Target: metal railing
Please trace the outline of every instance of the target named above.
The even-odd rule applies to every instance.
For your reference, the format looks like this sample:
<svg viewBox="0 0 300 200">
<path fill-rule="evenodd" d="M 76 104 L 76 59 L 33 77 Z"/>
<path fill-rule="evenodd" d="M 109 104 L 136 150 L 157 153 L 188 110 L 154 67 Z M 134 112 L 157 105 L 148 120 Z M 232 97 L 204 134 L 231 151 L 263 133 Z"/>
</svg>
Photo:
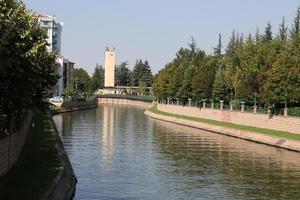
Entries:
<svg viewBox="0 0 300 200">
<path fill-rule="evenodd" d="M 148 96 L 142 95 L 136 96 L 138 95 L 128 95 L 112 94 L 102 94 L 100 95 L 100 94 L 95 96 L 98 98 L 107 98 L 124 99 L 135 100 L 151 102 L 154 100 L 153 96 Z"/>
</svg>

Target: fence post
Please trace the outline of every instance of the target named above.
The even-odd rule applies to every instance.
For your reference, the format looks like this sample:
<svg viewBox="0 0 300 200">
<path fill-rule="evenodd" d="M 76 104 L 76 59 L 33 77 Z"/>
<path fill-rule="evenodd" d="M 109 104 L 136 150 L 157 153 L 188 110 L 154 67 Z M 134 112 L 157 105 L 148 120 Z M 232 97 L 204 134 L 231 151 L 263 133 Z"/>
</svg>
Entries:
<svg viewBox="0 0 300 200">
<path fill-rule="evenodd" d="M 288 108 L 284 108 L 284 117 L 287 118 L 288 116 Z"/>
<path fill-rule="evenodd" d="M 255 105 L 253 109 L 254 114 L 257 114 L 257 106 Z"/>
<path fill-rule="evenodd" d="M 245 102 L 241 102 L 241 112 L 244 112 L 245 108 Z"/>
<path fill-rule="evenodd" d="M 189 108 L 191 105 L 191 99 L 189 97 L 188 101 L 189 103 Z"/>
<path fill-rule="evenodd" d="M 206 102 L 207 101 L 203 100 L 203 106 L 204 110 L 206 107 Z"/>
<path fill-rule="evenodd" d="M 223 100 L 220 100 L 220 110 L 223 110 L 224 102 Z"/>
</svg>

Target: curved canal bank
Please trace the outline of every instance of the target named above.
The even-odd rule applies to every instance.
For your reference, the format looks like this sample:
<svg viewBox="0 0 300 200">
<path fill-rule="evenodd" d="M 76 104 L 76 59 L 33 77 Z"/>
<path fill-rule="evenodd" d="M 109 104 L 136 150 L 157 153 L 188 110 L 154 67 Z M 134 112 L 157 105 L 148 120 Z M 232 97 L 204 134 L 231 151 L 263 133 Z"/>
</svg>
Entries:
<svg viewBox="0 0 300 200">
<path fill-rule="evenodd" d="M 66 199 L 72 199 L 74 194 L 77 181 L 75 175 L 56 128 L 51 115 L 35 111 L 32 120 L 32 125 L 30 124 L 27 137 L 22 151 L 20 155 L 20 159 L 7 174 L 0 176 L 0 199 L 9 199 L 16 200 L 23 199 L 38 200 L 43 199 L 47 200 Z"/>
<path fill-rule="evenodd" d="M 76 188 L 77 180 L 77 179 L 70 161 L 68 156 L 64 148 L 64 146 L 60 137 L 54 121 L 53 120 L 52 116 L 49 116 L 52 125 L 54 130 L 54 137 L 55 137 L 57 153 L 60 164 L 59 170 L 54 180 L 42 199 L 45 200 L 70 200 L 74 198 Z"/>
<path fill-rule="evenodd" d="M 300 141 L 287 139 L 286 138 L 267 135 L 259 133 L 252 131 L 238 129 L 214 125 L 197 121 L 194 121 L 198 118 L 192 117 L 190 118 L 196 118 L 193 120 L 184 119 L 184 117 L 189 116 L 188 114 L 184 115 L 177 115 L 173 113 L 166 112 L 156 109 L 152 110 L 150 109 L 145 111 L 146 115 L 152 118 L 181 125 L 187 126 L 204 130 L 212 132 L 230 136 L 247 140 L 255 142 L 269 145 L 286 149 L 294 151 L 300 152 Z M 296 133 L 295 136 L 299 136 Z M 172 110 L 175 111 L 177 110 Z"/>
<path fill-rule="evenodd" d="M 206 131 L 150 118 L 144 115 L 144 109 L 132 106 L 102 104 L 99 108 L 66 113 L 54 116 L 54 119 L 78 180 L 75 199 L 208 199 L 223 199 L 227 200 L 240 199 L 248 200 L 255 199 L 299 199 L 300 193 L 299 189 L 300 181 L 300 159 L 298 153 L 277 148 Z"/>
</svg>

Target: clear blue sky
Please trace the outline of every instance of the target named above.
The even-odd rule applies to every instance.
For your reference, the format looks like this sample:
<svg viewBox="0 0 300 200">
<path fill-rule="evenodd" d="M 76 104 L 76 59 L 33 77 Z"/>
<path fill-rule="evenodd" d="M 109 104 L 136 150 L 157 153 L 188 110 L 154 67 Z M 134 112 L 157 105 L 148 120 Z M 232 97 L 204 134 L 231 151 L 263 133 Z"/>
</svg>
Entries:
<svg viewBox="0 0 300 200">
<path fill-rule="evenodd" d="M 64 22 L 62 41 L 62 54 L 76 63 L 76 67 L 82 67 L 92 74 L 96 63 L 103 65 L 104 50 L 106 46 L 116 47 L 117 59 L 117 64 L 127 60 L 129 61 L 130 67 L 134 64 L 136 59 L 147 59 L 152 67 L 153 72 L 156 72 L 173 59 L 179 48 L 186 45 L 190 41 L 190 36 L 194 37 L 200 48 L 204 49 L 208 54 L 212 53 L 212 48 L 217 45 L 218 37 L 218 33 L 221 33 L 223 38 L 223 45 L 225 47 L 233 29 L 239 32 L 244 33 L 255 32 L 257 27 L 262 31 L 269 20 L 273 27 L 273 33 L 277 32 L 278 26 L 284 16 L 288 25 L 290 25 L 294 16 L 297 7 L 300 6 L 300 0 L 23 0 L 29 9 L 45 14 L 57 16 L 58 19 Z"/>
</svg>

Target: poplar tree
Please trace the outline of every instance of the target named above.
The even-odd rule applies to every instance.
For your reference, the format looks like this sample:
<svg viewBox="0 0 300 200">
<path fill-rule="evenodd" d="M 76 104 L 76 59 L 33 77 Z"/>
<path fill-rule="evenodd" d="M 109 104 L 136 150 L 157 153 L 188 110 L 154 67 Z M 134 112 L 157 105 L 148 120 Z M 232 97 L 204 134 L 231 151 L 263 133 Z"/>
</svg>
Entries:
<svg viewBox="0 0 300 200">
<path fill-rule="evenodd" d="M 268 22 L 266 27 L 265 28 L 264 41 L 269 42 L 272 40 L 272 28 L 270 22 Z"/>
<path fill-rule="evenodd" d="M 283 17 L 282 22 L 279 26 L 279 37 L 281 41 L 286 41 L 287 39 L 287 34 L 288 28 L 285 24 L 285 17 L 284 19 Z"/>
</svg>

